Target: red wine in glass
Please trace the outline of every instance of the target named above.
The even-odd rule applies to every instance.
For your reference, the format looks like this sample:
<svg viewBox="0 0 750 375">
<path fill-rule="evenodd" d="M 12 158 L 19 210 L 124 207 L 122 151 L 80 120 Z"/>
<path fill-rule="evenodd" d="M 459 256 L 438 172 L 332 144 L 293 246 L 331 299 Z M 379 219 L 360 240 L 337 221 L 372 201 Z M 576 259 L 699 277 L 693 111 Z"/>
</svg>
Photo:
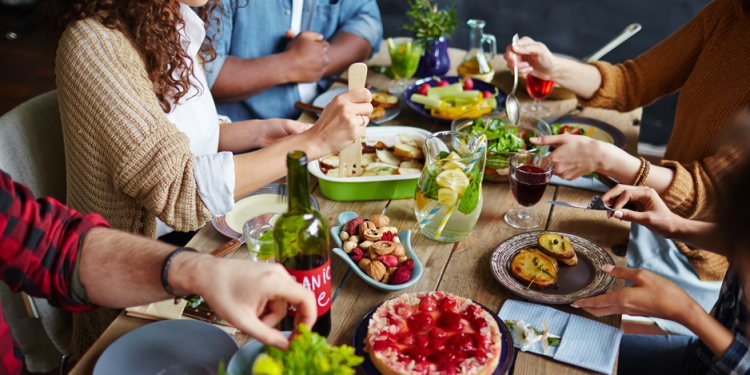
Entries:
<svg viewBox="0 0 750 375">
<path fill-rule="evenodd" d="M 548 180 L 543 169 L 533 166 L 522 166 L 517 168 L 517 172 L 513 174 L 509 180 L 512 194 L 516 200 L 521 206 L 528 207 L 532 206 L 539 202 L 545 192 Z"/>
<path fill-rule="evenodd" d="M 554 85 L 554 81 L 548 80 L 542 80 L 534 77 L 530 74 L 526 76 L 526 81 L 527 91 L 530 96 L 534 99 L 539 100 L 543 100 L 547 98 L 551 93 Z"/>
</svg>

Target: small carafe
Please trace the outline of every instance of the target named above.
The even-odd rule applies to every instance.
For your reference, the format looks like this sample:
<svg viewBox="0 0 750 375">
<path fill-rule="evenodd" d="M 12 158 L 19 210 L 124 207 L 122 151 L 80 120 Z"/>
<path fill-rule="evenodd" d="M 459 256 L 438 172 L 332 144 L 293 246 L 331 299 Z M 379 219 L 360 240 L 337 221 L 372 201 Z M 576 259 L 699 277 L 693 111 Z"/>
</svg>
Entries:
<svg viewBox="0 0 750 375">
<path fill-rule="evenodd" d="M 461 76 L 467 76 L 487 82 L 491 82 L 494 76 L 495 71 L 490 62 L 496 56 L 496 40 L 494 36 L 483 32 L 485 21 L 481 20 L 472 19 L 467 21 L 467 25 L 471 27 L 469 51 L 458 68 L 458 74 Z M 485 43 L 490 44 L 489 58 L 483 47 Z"/>
</svg>

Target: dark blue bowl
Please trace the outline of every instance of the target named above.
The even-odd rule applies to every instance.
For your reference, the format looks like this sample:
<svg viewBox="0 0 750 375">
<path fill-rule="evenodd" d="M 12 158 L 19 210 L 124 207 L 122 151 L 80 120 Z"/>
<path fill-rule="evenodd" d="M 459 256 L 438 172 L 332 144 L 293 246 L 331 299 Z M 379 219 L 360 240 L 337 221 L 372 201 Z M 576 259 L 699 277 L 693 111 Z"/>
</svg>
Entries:
<svg viewBox="0 0 750 375">
<path fill-rule="evenodd" d="M 433 87 L 437 84 L 437 80 L 431 77 L 418 80 L 407 88 L 403 97 L 405 103 L 412 109 L 421 115 L 434 120 L 440 124 L 450 126 L 453 120 L 442 119 L 431 115 L 429 111 L 425 109 L 423 105 L 415 103 L 410 100 L 411 95 L 418 92 L 419 86 L 426 83 Z M 495 93 L 497 88 L 498 96 L 496 97 L 498 108 L 504 108 L 506 95 L 500 88 L 494 85 L 477 79 L 473 79 L 474 83 L 473 90 L 488 91 Z M 456 76 L 440 76 L 438 78 L 451 84 L 457 83 L 462 77 Z"/>
</svg>

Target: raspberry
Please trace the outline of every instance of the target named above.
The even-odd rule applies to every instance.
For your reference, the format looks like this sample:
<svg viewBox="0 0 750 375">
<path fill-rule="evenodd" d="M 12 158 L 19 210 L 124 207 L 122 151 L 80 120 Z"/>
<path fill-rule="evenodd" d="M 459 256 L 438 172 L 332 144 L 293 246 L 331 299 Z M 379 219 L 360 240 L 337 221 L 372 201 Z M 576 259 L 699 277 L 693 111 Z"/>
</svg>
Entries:
<svg viewBox="0 0 750 375">
<path fill-rule="evenodd" d="M 380 240 L 383 241 L 392 241 L 395 236 L 396 235 L 391 232 L 384 232 L 383 235 Z"/>
<path fill-rule="evenodd" d="M 403 284 L 407 282 L 411 279 L 411 275 L 409 270 L 404 267 L 398 267 L 394 274 L 391 277 L 391 283 L 392 285 L 396 285 Z"/>
<path fill-rule="evenodd" d="M 363 257 L 363 251 L 359 248 L 355 248 L 350 254 L 351 259 L 355 262 L 355 263 L 360 261 Z"/>
<path fill-rule="evenodd" d="M 407 259 L 402 266 L 409 270 L 410 271 L 414 269 L 414 263 L 413 259 Z"/>
</svg>

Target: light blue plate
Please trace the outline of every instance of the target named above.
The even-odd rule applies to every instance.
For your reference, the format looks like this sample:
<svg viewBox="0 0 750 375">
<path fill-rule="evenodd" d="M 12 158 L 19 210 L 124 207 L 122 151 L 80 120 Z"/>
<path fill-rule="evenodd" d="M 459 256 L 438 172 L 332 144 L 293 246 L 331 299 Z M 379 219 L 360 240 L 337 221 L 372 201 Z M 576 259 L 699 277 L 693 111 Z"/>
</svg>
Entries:
<svg viewBox="0 0 750 375">
<path fill-rule="evenodd" d="M 350 220 L 359 216 L 355 213 L 350 211 L 345 211 L 338 215 L 337 220 L 339 225 L 330 229 L 330 231 L 338 247 L 333 249 L 334 253 L 344 260 L 357 275 L 374 288 L 388 292 L 401 290 L 409 287 L 413 285 L 422 277 L 423 271 L 422 264 L 412 249 L 410 241 L 411 231 L 408 229 L 398 232 L 398 236 L 405 249 L 406 255 L 414 261 L 414 268 L 411 272 L 411 279 L 407 282 L 403 284 L 395 285 L 386 284 L 376 281 L 366 274 L 350 257 L 341 247 L 344 247 L 340 238 L 340 233 L 343 226 Z"/>
<path fill-rule="evenodd" d="M 251 340 L 235 353 L 229 362 L 227 369 L 228 375 L 256 375 L 251 371 L 256 358 L 262 351 L 265 346 L 257 340 Z M 288 339 L 292 333 L 289 331 L 284 331 L 283 333 Z"/>
</svg>

